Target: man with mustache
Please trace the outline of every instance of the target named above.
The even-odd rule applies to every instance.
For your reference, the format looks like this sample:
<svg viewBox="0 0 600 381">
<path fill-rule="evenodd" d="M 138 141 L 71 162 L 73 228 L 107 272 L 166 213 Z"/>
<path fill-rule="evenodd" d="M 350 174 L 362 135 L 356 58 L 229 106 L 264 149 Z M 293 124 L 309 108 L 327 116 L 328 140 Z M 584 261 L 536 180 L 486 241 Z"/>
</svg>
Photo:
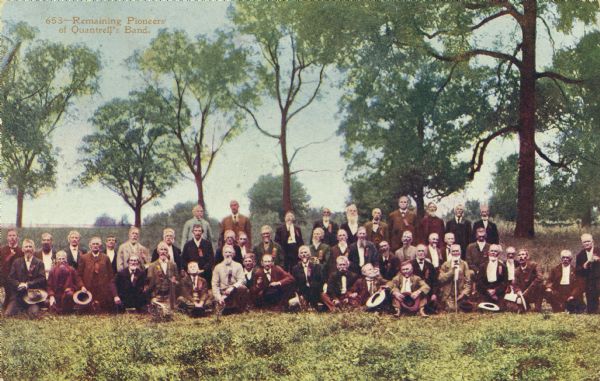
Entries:
<svg viewBox="0 0 600 381">
<path fill-rule="evenodd" d="M 257 244 L 254 248 L 252 252 L 255 254 L 256 258 L 262 258 L 262 255 L 266 254 L 270 254 L 273 258 L 276 265 L 280 266 L 284 266 L 284 258 L 285 254 L 281 245 L 272 239 L 272 229 L 269 225 L 265 225 L 261 227 L 261 242 Z"/>
<path fill-rule="evenodd" d="M 91 291 L 93 298 L 91 308 L 93 312 L 114 312 L 115 301 L 117 303 L 118 295 L 113 280 L 113 272 L 111 263 L 106 254 L 100 252 L 102 243 L 100 237 L 92 237 L 89 242 L 90 250 L 89 252 L 81 256 L 77 270 L 87 290 Z"/>
<path fill-rule="evenodd" d="M 388 240 L 388 224 L 382 221 L 382 211 L 378 208 L 374 208 L 372 211 L 372 220 L 368 222 L 364 225 L 367 235 L 367 240 L 373 243 L 377 247 L 381 241 Z"/>
<path fill-rule="evenodd" d="M 115 275 L 114 282 L 118 297 L 114 300 L 118 306 L 120 311 L 131 308 L 135 308 L 139 312 L 144 312 L 148 303 L 148 299 L 146 289 L 146 282 L 147 278 L 146 271 L 141 268 L 139 257 L 133 255 L 128 258 L 128 267 L 120 271 Z"/>
<path fill-rule="evenodd" d="M 51 234 L 46 232 L 42 234 L 41 238 L 42 244 L 42 248 L 38 251 L 36 251 L 35 256 L 43 262 L 46 276 L 47 280 L 50 272 L 54 266 L 56 262 L 56 253 L 53 247 L 53 239 Z"/>
<path fill-rule="evenodd" d="M 423 279 L 413 273 L 413 267 L 411 261 L 406 261 L 401 264 L 400 273 L 389 282 L 388 285 L 392 290 L 393 299 L 392 304 L 397 310 L 399 314 L 406 312 L 414 312 L 418 311 L 419 315 L 424 317 L 428 316 L 424 311 L 426 298 L 431 288 Z M 412 306 L 407 306 L 408 295 L 415 304 L 414 310 Z"/>
<path fill-rule="evenodd" d="M 73 312 L 74 306 L 73 296 L 76 291 L 84 289 L 83 283 L 76 270 L 68 264 L 67 255 L 65 251 L 62 250 L 56 253 L 56 264 L 50 272 L 48 277 L 47 288 L 49 299 L 49 305 L 50 309 L 55 311 L 60 314 Z"/>
<path fill-rule="evenodd" d="M 260 308 L 273 308 L 278 311 L 283 311 L 287 309 L 289 300 L 292 296 L 294 291 L 294 280 L 293 276 L 280 267 L 274 264 L 271 255 L 265 254 L 262 258 L 262 267 L 256 271 L 256 279 L 253 292 L 256 298 L 256 306 Z"/>
<path fill-rule="evenodd" d="M 426 243 L 428 238 L 432 234 L 434 233 L 438 235 L 438 238 L 444 236 L 445 228 L 444 221 L 436 215 L 437 210 L 437 206 L 434 202 L 430 202 L 427 206 L 426 214 L 421 220 L 418 231 L 419 229 L 420 236 L 418 240 L 419 243 Z"/>
<path fill-rule="evenodd" d="M 26 312 L 30 318 L 36 317 L 39 313 L 40 308 L 39 304 L 27 304 L 23 299 L 29 290 L 46 288 L 46 280 L 44 266 L 42 261 L 34 257 L 35 245 L 32 239 L 24 239 L 22 248 L 23 256 L 15 259 L 12 264 L 8 279 L 9 286 L 11 289 L 11 293 L 5 313 L 7 317 L 16 315 L 22 312 Z"/>
<path fill-rule="evenodd" d="M 292 275 L 295 280 L 296 288 L 299 294 L 311 307 L 316 309 L 317 305 L 320 300 L 320 295 L 322 291 L 324 281 L 323 277 L 322 266 L 311 259 L 311 249 L 306 245 L 304 245 L 299 248 L 299 254 L 298 254 L 300 261 L 296 264 L 292 270 Z"/>
<path fill-rule="evenodd" d="M 564 312 L 566 308 L 566 303 L 572 303 L 580 307 L 585 306 L 583 299 L 583 295 L 585 287 L 585 282 L 583 278 L 576 273 L 575 268 L 572 264 L 573 254 L 568 250 L 562 250 L 560 254 L 560 263 L 551 270 L 547 281 L 545 285 L 545 292 L 546 298 L 552 307 L 553 312 Z"/>
<path fill-rule="evenodd" d="M 399 208 L 391 213 L 388 218 L 389 230 L 389 236 L 391 249 L 395 252 L 397 250 L 403 245 L 402 241 L 404 232 L 409 230 L 413 235 L 416 231 L 417 217 L 415 212 L 409 208 L 409 198 L 405 195 L 401 195 L 398 199 L 398 204 Z"/>
<path fill-rule="evenodd" d="M 323 242 L 330 246 L 336 245 L 337 241 L 336 234 L 339 229 L 338 224 L 331 220 L 331 210 L 328 208 L 322 208 L 322 218 L 319 220 L 314 222 L 313 226 L 313 230 L 317 228 L 323 229 L 324 235 Z"/>
<path fill-rule="evenodd" d="M 229 245 L 224 245 L 223 250 L 224 260 L 215 266 L 212 279 L 212 291 L 214 299 L 219 308 L 224 308 L 223 313 L 226 314 L 236 312 L 245 312 L 248 300 L 248 290 L 244 284 L 245 279 L 243 269 L 240 263 L 233 261 L 234 251 L 233 247 Z"/>
<path fill-rule="evenodd" d="M 322 300 L 331 313 L 342 307 L 351 306 L 353 301 L 349 291 L 358 278 L 358 275 L 348 270 L 350 263 L 347 257 L 343 256 L 339 256 L 336 260 L 336 266 L 337 270 L 328 278 L 326 290 L 322 295 Z"/>
<path fill-rule="evenodd" d="M 128 236 L 128 241 L 119 246 L 117 257 L 117 271 L 121 271 L 127 267 L 129 256 L 135 255 L 139 258 L 141 266 L 145 268 L 150 264 L 151 260 L 150 254 L 148 249 L 139 243 L 140 233 L 140 229 L 134 226 L 129 229 Z"/>
</svg>

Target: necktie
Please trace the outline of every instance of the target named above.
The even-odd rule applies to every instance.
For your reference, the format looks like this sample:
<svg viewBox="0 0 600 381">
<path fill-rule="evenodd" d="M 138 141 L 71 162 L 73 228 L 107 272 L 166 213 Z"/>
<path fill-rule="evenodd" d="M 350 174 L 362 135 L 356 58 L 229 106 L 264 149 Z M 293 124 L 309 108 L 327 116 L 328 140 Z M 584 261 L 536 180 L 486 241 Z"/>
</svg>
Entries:
<svg viewBox="0 0 600 381">
<path fill-rule="evenodd" d="M 369 294 L 373 294 L 373 281 L 368 281 L 368 288 Z"/>
<path fill-rule="evenodd" d="M 135 272 L 133 271 L 130 272 L 131 277 L 130 277 L 132 285 L 134 282 Z"/>
<path fill-rule="evenodd" d="M 271 282 L 271 275 L 270 271 L 268 272 L 265 273 L 265 274 L 269 282 Z"/>
</svg>

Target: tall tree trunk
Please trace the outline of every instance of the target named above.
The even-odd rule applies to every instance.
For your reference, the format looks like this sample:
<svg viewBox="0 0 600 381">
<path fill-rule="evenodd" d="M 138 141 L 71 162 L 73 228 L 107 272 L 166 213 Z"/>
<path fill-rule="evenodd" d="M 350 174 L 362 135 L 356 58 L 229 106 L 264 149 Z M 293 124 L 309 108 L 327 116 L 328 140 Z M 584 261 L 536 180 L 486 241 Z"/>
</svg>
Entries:
<svg viewBox="0 0 600 381">
<path fill-rule="evenodd" d="M 517 215 L 516 227 L 514 233 L 516 237 L 534 237 L 535 174 L 535 159 L 536 99 L 535 57 L 536 51 L 536 0 L 525 0 L 524 5 L 524 12 L 521 24 L 522 36 L 522 66 L 520 72 L 520 99 L 519 122 L 519 149 Z"/>
<path fill-rule="evenodd" d="M 17 193 L 17 208 L 16 223 L 16 227 L 21 229 L 22 225 L 23 211 L 24 191 L 18 188 Z"/>
<path fill-rule="evenodd" d="M 143 206 L 139 205 L 134 208 L 135 220 L 135 221 L 134 225 L 139 228 L 141 228 L 142 223 L 141 216 L 142 207 Z"/>
<path fill-rule="evenodd" d="M 581 217 L 581 226 L 584 227 L 590 227 L 592 222 L 592 208 L 588 205 L 586 205 Z"/>
<path fill-rule="evenodd" d="M 280 141 L 282 161 L 283 171 L 282 184 L 282 203 L 284 214 L 288 211 L 294 211 L 293 207 L 291 195 L 291 174 L 290 165 L 288 160 L 287 149 L 287 127 L 286 122 L 282 120 L 282 125 L 281 130 Z M 282 119 L 284 119 L 287 117 L 283 114 Z"/>
<path fill-rule="evenodd" d="M 203 180 L 201 174 L 202 173 L 195 173 L 194 176 L 195 183 L 197 188 L 197 201 L 203 208 L 206 212 L 206 208 L 204 199 Z"/>
</svg>

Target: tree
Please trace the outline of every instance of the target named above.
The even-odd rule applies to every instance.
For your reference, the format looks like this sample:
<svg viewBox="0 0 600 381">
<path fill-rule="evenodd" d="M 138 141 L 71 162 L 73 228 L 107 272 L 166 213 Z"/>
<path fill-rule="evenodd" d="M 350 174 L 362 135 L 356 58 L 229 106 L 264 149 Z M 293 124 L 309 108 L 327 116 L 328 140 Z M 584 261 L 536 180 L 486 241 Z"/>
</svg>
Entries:
<svg viewBox="0 0 600 381">
<path fill-rule="evenodd" d="M 263 215 L 268 213 L 277 211 L 280 219 L 282 221 L 286 210 L 281 208 L 282 202 L 282 195 L 280 191 L 282 182 L 282 176 L 266 175 L 262 175 L 248 191 L 248 197 L 250 201 L 250 213 L 252 216 L 257 215 Z M 292 201 L 295 206 L 295 214 L 298 219 L 304 218 L 308 210 L 308 204 L 310 197 L 301 183 L 297 180 L 295 176 L 292 176 Z"/>
<path fill-rule="evenodd" d="M 84 137 L 83 144 L 79 150 L 83 157 L 80 161 L 85 168 L 75 181 L 82 186 L 97 182 L 119 195 L 135 213 L 135 226 L 140 227 L 142 207 L 153 200 L 164 195 L 165 191 L 171 188 L 177 181 L 174 155 L 176 154 L 166 137 L 169 123 L 173 123 L 168 114 L 160 96 L 152 89 L 146 89 L 141 92 L 132 92 L 127 100 L 115 99 L 98 108 L 90 120 L 98 131 Z"/>
<path fill-rule="evenodd" d="M 305 4 L 294 2 L 282 2 L 278 3 L 264 2 L 245 3 L 241 2 L 231 8 L 230 16 L 240 34 L 251 36 L 258 50 L 259 61 L 255 62 L 255 71 L 263 97 L 276 100 L 279 117 L 277 132 L 270 131 L 257 118 L 255 110 L 236 101 L 251 117 L 256 128 L 264 135 L 277 141 L 280 148 L 281 161 L 283 173 L 282 190 L 282 210 L 294 210 L 292 176 L 306 169 L 291 169 L 299 151 L 319 142 L 315 141 L 306 143 L 290 151 L 288 147 L 292 119 L 312 104 L 318 96 L 325 78 L 325 69 L 332 61 L 332 56 L 318 45 L 304 39 L 303 35 L 310 27 L 307 23 L 308 15 L 313 14 L 315 3 Z"/>
<path fill-rule="evenodd" d="M 52 145 L 52 135 L 77 98 L 97 92 L 100 66 L 99 54 L 85 47 L 77 45 L 67 46 L 46 41 L 33 41 L 35 30 L 20 22 L 10 29 L 10 35 L 21 44 L 19 49 L 15 50 L 10 63 L 4 69 L 0 94 L 0 113 L 2 120 L 0 175 L 5 181 L 8 191 L 17 196 L 17 208 L 16 227 L 22 227 L 24 197 L 28 196 L 34 198 L 43 190 L 54 188 L 56 179 L 57 151 Z"/>
<path fill-rule="evenodd" d="M 385 205 L 391 210 L 396 209 L 398 196 L 406 194 L 415 200 L 418 213 L 423 216 L 425 209 L 425 199 L 441 199 L 464 187 L 468 179 L 468 159 L 461 154 L 481 132 L 481 126 L 493 117 L 488 99 L 493 90 L 494 83 L 486 83 L 487 69 L 471 70 L 464 64 L 446 65 L 426 56 L 411 56 L 406 48 L 396 46 L 387 36 L 376 31 L 363 45 L 350 65 L 346 81 L 348 90 L 341 101 L 345 117 L 338 130 L 345 140 L 343 152 L 348 164 L 346 173 L 351 182 L 351 199 L 360 204 L 372 207 Z"/>
<path fill-rule="evenodd" d="M 117 226 L 117 222 L 115 218 L 112 217 L 105 213 L 96 218 L 95 223 L 94 221 L 94 226 L 99 227 L 104 227 Z"/>
<path fill-rule="evenodd" d="M 215 158 L 224 144 L 232 140 L 243 129 L 245 113 L 235 104 L 250 105 L 254 98 L 254 92 L 248 82 L 250 73 L 244 49 L 235 47 L 230 35 L 219 32 L 213 40 L 201 35 L 194 42 L 182 31 L 169 32 L 163 29 L 151 42 L 148 48 L 133 55 L 130 60 L 134 67 L 142 71 L 148 84 L 157 90 L 166 106 L 165 110 L 174 122 L 166 127 L 176 141 L 180 152 L 178 156 L 196 184 L 198 203 L 205 207 L 203 184 L 211 169 Z"/>
</svg>

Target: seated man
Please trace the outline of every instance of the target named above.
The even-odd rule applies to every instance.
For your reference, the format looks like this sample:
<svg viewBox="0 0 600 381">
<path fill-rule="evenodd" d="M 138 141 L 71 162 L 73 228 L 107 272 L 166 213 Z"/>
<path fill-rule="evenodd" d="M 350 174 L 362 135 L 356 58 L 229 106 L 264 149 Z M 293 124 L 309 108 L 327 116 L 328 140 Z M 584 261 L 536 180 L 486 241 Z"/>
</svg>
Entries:
<svg viewBox="0 0 600 381">
<path fill-rule="evenodd" d="M 209 288 L 206 280 L 199 275 L 199 267 L 197 262 L 192 261 L 188 263 L 187 272 L 181 279 L 179 286 L 178 298 L 177 299 L 180 310 L 189 314 L 190 316 L 195 317 L 204 316 L 205 308 L 212 303 L 212 294 Z"/>
<path fill-rule="evenodd" d="M 461 246 L 453 243 L 450 247 L 450 256 L 448 260 L 442 264 L 438 277 L 439 295 L 438 299 L 440 308 L 446 311 L 457 311 L 459 304 L 463 301 L 468 301 L 471 293 L 472 281 L 472 272 L 465 261 L 461 259 Z"/>
<path fill-rule="evenodd" d="M 133 254 L 129 256 L 127 268 L 120 271 L 115 275 L 114 282 L 118 297 L 116 303 L 119 311 L 123 311 L 130 308 L 140 312 L 144 312 L 148 303 L 146 288 L 146 272 L 141 268 L 141 261 L 137 255 Z"/>
<path fill-rule="evenodd" d="M 516 261 L 516 249 L 512 246 L 508 246 L 510 247 L 507 247 L 505 252 L 506 256 L 505 264 L 507 268 L 507 279 L 510 285 L 514 284 L 515 278 L 515 273 L 516 267 L 518 263 Z"/>
<path fill-rule="evenodd" d="M 412 245 L 413 243 L 413 233 L 409 230 L 405 230 L 402 234 L 402 246 L 394 252 L 401 262 L 412 261 L 416 256 L 416 247 Z"/>
<path fill-rule="evenodd" d="M 357 239 L 355 243 L 351 244 L 348 249 L 349 253 L 350 266 L 350 270 L 356 273 L 360 272 L 362 267 L 367 263 L 371 263 L 375 266 L 379 267 L 379 254 L 377 249 L 372 242 L 367 241 L 367 235 L 365 227 L 362 226 L 358 228 L 356 235 Z"/>
<path fill-rule="evenodd" d="M 243 268 L 244 284 L 249 291 L 248 304 L 250 308 L 255 307 L 255 295 L 253 294 L 254 286 L 256 278 L 256 271 L 259 269 L 256 265 L 256 258 L 254 253 L 246 253 L 243 260 Z"/>
<path fill-rule="evenodd" d="M 311 251 L 307 245 L 304 245 L 299 248 L 299 254 L 298 254 L 300 261 L 292 268 L 292 274 L 295 279 L 296 287 L 301 298 L 313 308 L 317 309 L 317 305 L 320 300 L 320 295 L 322 291 L 324 281 L 323 276 L 322 266 L 311 260 Z"/>
<path fill-rule="evenodd" d="M 545 297 L 552 307 L 553 312 L 564 312 L 566 303 L 572 303 L 579 306 L 585 306 L 583 299 L 583 295 L 585 288 L 585 280 L 576 273 L 575 268 L 572 264 L 573 254 L 568 250 L 562 250 L 560 254 L 561 259 L 561 263 L 551 270 L 545 286 Z"/>
<path fill-rule="evenodd" d="M 317 263 L 322 266 L 326 266 L 328 262 L 330 254 L 330 248 L 328 244 L 323 243 L 324 235 L 324 230 L 318 227 L 313 230 L 312 235 L 312 239 L 311 244 L 309 247 L 311 256 L 316 259 Z"/>
<path fill-rule="evenodd" d="M 325 273 L 325 278 L 327 279 L 336 271 L 337 267 L 337 257 L 342 256 L 349 257 L 349 247 L 347 241 L 348 237 L 348 233 L 343 229 L 339 229 L 336 236 L 338 241 L 337 244 L 330 248 L 330 256 L 327 265 L 323 269 Z"/>
<path fill-rule="evenodd" d="M 147 271 L 147 291 L 150 295 L 151 298 L 161 303 L 168 303 L 173 308 L 176 297 L 177 286 L 179 282 L 179 273 L 175 264 L 169 260 L 169 256 L 168 245 L 162 240 L 157 246 L 157 250 L 159 255 L 159 259 L 151 263 Z"/>
<path fill-rule="evenodd" d="M 489 249 L 487 259 L 483 261 L 476 276 L 476 286 L 480 302 L 490 302 L 498 305 L 503 304 L 503 298 L 508 284 L 506 266 L 498 259 L 501 249 L 500 245 L 492 244 Z"/>
<path fill-rule="evenodd" d="M 237 242 L 240 249 L 241 254 L 242 258 L 248 253 L 252 253 L 252 247 L 251 247 L 249 242 L 249 238 L 245 232 L 243 231 L 239 231 L 238 233 L 238 237 Z"/>
<path fill-rule="evenodd" d="M 24 239 L 22 245 L 23 256 L 15 259 L 12 264 L 8 278 L 8 283 L 11 290 L 10 296 L 5 313 L 7 317 L 16 315 L 22 312 L 26 312 L 29 317 L 37 317 L 40 309 L 39 303 L 33 304 L 28 304 L 22 298 L 27 295 L 30 290 L 42 289 L 46 289 L 46 279 L 44 265 L 42 261 L 34 256 L 35 246 L 34 241 L 30 239 Z"/>
<path fill-rule="evenodd" d="M 392 305 L 396 308 L 399 315 L 403 313 L 417 313 L 421 316 L 428 316 L 424 311 L 426 296 L 430 289 L 426 282 L 416 275 L 413 274 L 413 269 L 411 261 L 406 261 L 401 264 L 400 273 L 387 284 L 392 290 Z"/>
<path fill-rule="evenodd" d="M 293 296 L 294 290 L 294 278 L 280 266 L 274 265 L 272 256 L 266 253 L 262 258 L 262 267 L 256 271 L 256 277 L 253 292 L 256 298 L 255 302 L 257 307 L 264 308 L 275 307 L 276 310 L 282 311 L 287 309 L 289 299 Z"/>
<path fill-rule="evenodd" d="M 74 305 L 73 296 L 76 291 L 80 290 L 84 287 L 83 283 L 76 270 L 68 264 L 67 253 L 63 250 L 56 252 L 56 264 L 52 269 L 49 275 L 47 288 L 49 299 L 49 305 L 50 309 L 55 311 L 60 314 L 72 312 Z"/>
<path fill-rule="evenodd" d="M 430 307 L 434 310 L 437 306 L 437 300 L 439 292 L 437 279 L 438 277 L 438 271 L 427 257 L 427 247 L 423 244 L 419 244 L 417 247 L 417 251 L 416 258 L 411 262 L 413 267 L 413 273 L 423 279 L 431 289 L 427 296 L 426 302 L 431 302 Z"/>
<path fill-rule="evenodd" d="M 468 245 L 466 251 L 466 259 L 469 266 L 473 269 L 478 269 L 484 261 L 490 248 L 490 244 L 486 242 L 486 232 L 485 228 L 481 227 L 476 230 L 476 241 Z"/>
<path fill-rule="evenodd" d="M 245 312 L 248 300 L 248 290 L 244 284 L 245 279 L 241 263 L 233 261 L 233 257 L 235 252 L 233 247 L 226 244 L 223 248 L 223 261 L 215 266 L 212 279 L 212 292 L 214 299 L 217 304 L 217 308 L 224 308 L 223 313 L 241 312 Z"/>
<path fill-rule="evenodd" d="M 515 271 L 514 290 L 515 292 L 524 298 L 530 311 L 529 304 L 535 304 L 534 310 L 537 312 L 541 312 L 543 293 L 543 275 L 541 270 L 535 262 L 529 260 L 529 255 L 527 249 L 520 249 L 518 253 L 518 259 L 519 265 Z"/>
<path fill-rule="evenodd" d="M 341 307 L 354 306 L 357 302 L 350 297 L 350 292 L 349 291 L 358 278 L 358 275 L 348 270 L 350 263 L 347 257 L 342 255 L 336 258 L 336 266 L 337 270 L 329 277 L 327 283 L 321 296 L 321 298 L 326 307 L 332 312 L 336 311 Z"/>
<path fill-rule="evenodd" d="M 357 280 L 350 289 L 350 298 L 356 299 L 356 305 L 364 307 L 368 310 L 366 307 L 366 303 L 373 294 L 383 289 L 387 288 L 387 280 L 382 277 L 379 273 L 379 268 L 370 263 L 366 263 L 361 269 L 362 277 Z"/>
</svg>

